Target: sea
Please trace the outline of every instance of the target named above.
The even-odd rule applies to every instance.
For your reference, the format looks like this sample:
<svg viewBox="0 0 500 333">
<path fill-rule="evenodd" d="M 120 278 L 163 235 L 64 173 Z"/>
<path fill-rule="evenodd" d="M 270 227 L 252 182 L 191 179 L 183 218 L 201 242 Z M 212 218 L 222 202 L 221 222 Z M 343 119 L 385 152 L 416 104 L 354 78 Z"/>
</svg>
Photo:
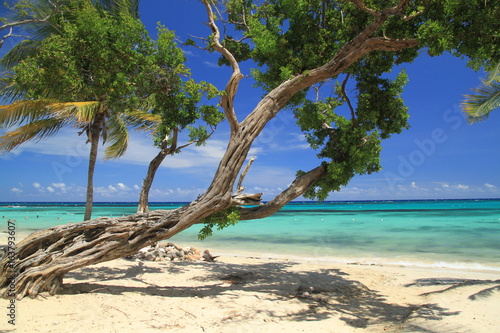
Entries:
<svg viewBox="0 0 500 333">
<path fill-rule="evenodd" d="M 168 240 L 182 246 L 190 246 L 209 250 L 220 255 L 240 254 L 289 259 L 306 259 L 321 262 L 337 262 L 361 264 L 376 264 L 500 271 L 500 199 L 462 200 L 372 201 L 328 202 L 292 202 L 270 217 L 257 220 L 243 221 L 222 230 L 215 230 L 212 236 L 203 241 L 198 240 L 198 233 L 203 225 L 195 225 Z M 0 232 L 5 233 L 9 227 L 8 219 L 15 224 L 16 240 L 20 240 L 31 232 L 56 225 L 83 221 L 85 203 L 55 202 L 34 202 L 26 203 L 6 202 L 0 204 Z M 136 203 L 111 202 L 94 203 L 93 217 L 106 216 L 121 216 L 136 213 Z M 175 209 L 187 203 L 164 202 L 150 204 L 150 209 Z"/>
</svg>

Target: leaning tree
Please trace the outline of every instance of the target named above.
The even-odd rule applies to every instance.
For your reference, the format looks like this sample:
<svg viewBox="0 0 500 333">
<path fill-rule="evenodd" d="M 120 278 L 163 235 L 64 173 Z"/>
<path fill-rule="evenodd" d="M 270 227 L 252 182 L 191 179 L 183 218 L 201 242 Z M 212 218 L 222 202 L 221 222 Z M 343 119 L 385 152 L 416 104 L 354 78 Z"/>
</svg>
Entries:
<svg viewBox="0 0 500 333">
<path fill-rule="evenodd" d="M 178 209 L 153 211 L 115 218 L 103 217 L 81 223 L 58 226 L 33 233 L 18 244 L 14 254 L 1 261 L 0 291 L 4 297 L 34 297 L 45 290 L 54 295 L 61 287 L 64 275 L 73 269 L 130 255 L 141 248 L 170 237 L 197 223 L 209 222 L 209 226 L 227 225 L 224 215 L 233 219 L 247 220 L 269 216 L 300 195 L 322 199 L 330 192 L 345 184 L 356 174 L 376 172 L 379 168 L 380 142 L 407 127 L 407 110 L 401 98 L 402 88 L 406 80 L 404 72 L 391 80 L 386 75 L 395 65 L 412 62 L 422 49 L 435 56 L 447 51 L 458 57 L 468 57 L 470 66 L 477 68 L 497 63 L 500 57 L 499 29 L 500 5 L 496 1 L 473 0 L 394 0 L 390 1 L 374 0 L 234 0 L 224 1 L 202 0 L 200 6 L 207 11 L 207 24 L 212 33 L 205 39 L 206 44 L 197 46 L 222 55 L 221 65 L 229 65 L 232 70 L 220 103 L 230 126 L 230 136 L 226 150 L 208 188 L 196 200 Z M 267 203 L 249 208 L 241 207 L 247 202 L 255 203 L 258 195 L 233 194 L 233 189 L 253 142 L 269 121 L 285 108 L 293 109 L 299 125 L 304 132 L 312 148 L 317 149 L 321 164 L 308 172 L 300 171 L 289 187 Z M 245 77 L 240 68 L 240 63 L 250 59 L 257 66 L 251 75 L 265 91 L 265 96 L 240 120 L 242 112 L 235 113 L 234 101 L 240 81 Z M 327 83 L 332 94 L 325 98 L 319 98 Z M 15 294 L 9 294 L 8 285 L 15 283 Z M 355 95 L 347 94 L 346 87 L 353 87 Z"/>
<path fill-rule="evenodd" d="M 156 118 L 155 124 L 152 128 L 152 134 L 155 144 L 160 150 L 150 162 L 140 192 L 137 213 L 145 213 L 149 211 L 149 193 L 158 169 L 167 156 L 174 155 L 190 145 L 204 145 L 214 132 L 218 124 L 223 120 L 224 116 L 215 105 L 209 105 L 207 100 L 216 98 L 220 93 L 215 86 L 203 81 L 199 83 L 190 78 L 190 71 L 185 65 L 186 59 L 184 53 L 176 44 L 174 32 L 160 26 L 160 32 L 157 43 L 164 52 L 152 56 L 159 65 L 158 78 L 153 84 L 144 87 L 144 98 L 142 110 L 146 111 Z M 180 142 L 179 135 L 182 131 L 187 132 L 188 142 Z M 207 101 L 200 106 L 202 100 Z M 136 119 L 141 117 L 130 117 Z"/>
</svg>

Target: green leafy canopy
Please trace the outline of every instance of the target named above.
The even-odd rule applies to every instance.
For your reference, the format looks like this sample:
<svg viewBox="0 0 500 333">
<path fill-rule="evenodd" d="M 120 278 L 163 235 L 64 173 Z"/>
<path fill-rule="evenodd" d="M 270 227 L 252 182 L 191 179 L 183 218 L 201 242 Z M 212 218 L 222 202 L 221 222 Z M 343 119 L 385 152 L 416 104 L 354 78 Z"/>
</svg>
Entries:
<svg viewBox="0 0 500 333">
<path fill-rule="evenodd" d="M 348 68 L 339 77 L 333 77 L 312 89 L 307 89 L 296 95 L 288 104 L 295 116 L 311 147 L 318 152 L 317 156 L 327 165 L 328 175 L 309 190 L 305 196 L 312 199 L 325 199 L 329 193 L 347 184 L 354 175 L 376 172 L 381 169 L 380 160 L 382 141 L 409 128 L 409 114 L 402 97 L 403 88 L 408 80 L 406 73 L 401 69 L 403 64 L 412 62 L 422 49 L 432 56 L 448 52 L 458 57 L 467 57 L 470 67 L 477 69 L 483 65 L 487 68 L 500 58 L 500 22 L 500 6 L 497 2 L 478 0 L 415 0 L 403 2 L 407 4 L 402 14 L 390 16 L 372 36 L 388 40 L 410 39 L 419 41 L 418 46 L 403 48 L 399 51 L 372 51 Z M 345 45 L 376 19 L 373 13 L 404 3 L 398 0 L 388 1 L 375 0 L 355 1 L 307 0 L 270 0 L 266 1 L 230 0 L 226 2 L 227 18 L 234 29 L 223 41 L 224 45 L 233 52 L 239 61 L 253 60 L 256 65 L 252 72 L 256 85 L 269 92 L 285 81 L 324 65 Z M 392 73 L 397 65 L 400 73 Z M 228 64 L 227 60 L 221 59 L 220 64 Z"/>
<path fill-rule="evenodd" d="M 224 117 L 215 106 L 209 105 L 199 106 L 200 102 L 204 102 L 217 96 L 219 92 L 214 86 L 205 82 L 196 82 L 190 78 L 190 70 L 183 64 L 186 60 L 182 51 L 176 44 L 175 33 L 162 26 L 158 26 L 158 39 L 153 41 L 142 23 L 127 11 L 117 11 L 111 13 L 89 1 L 71 1 L 71 10 L 61 12 L 52 20 L 58 23 L 58 33 L 49 35 L 38 44 L 36 52 L 21 59 L 3 78 L 1 94 L 5 98 L 36 100 L 43 99 L 64 102 L 97 101 L 108 116 L 119 115 L 124 116 L 129 125 L 155 130 L 155 138 L 157 144 L 175 128 L 183 129 L 201 119 L 209 126 L 216 126 Z M 197 141 L 202 141 L 208 137 L 200 126 L 189 136 Z M 115 119 L 114 123 L 124 129 L 119 120 Z M 150 112 L 154 117 L 144 116 Z M 138 115 L 143 116 L 142 120 L 138 119 Z"/>
</svg>

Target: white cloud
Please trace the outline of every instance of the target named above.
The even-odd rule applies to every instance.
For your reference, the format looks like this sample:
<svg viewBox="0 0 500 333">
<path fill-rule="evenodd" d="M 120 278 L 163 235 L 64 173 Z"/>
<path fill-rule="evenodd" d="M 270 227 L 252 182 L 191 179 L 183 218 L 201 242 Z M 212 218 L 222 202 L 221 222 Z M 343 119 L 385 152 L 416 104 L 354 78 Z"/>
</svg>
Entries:
<svg viewBox="0 0 500 333">
<path fill-rule="evenodd" d="M 484 187 L 491 189 L 495 189 L 496 187 L 497 186 L 487 183 L 483 185 L 486 186 Z"/>
<path fill-rule="evenodd" d="M 182 53 L 183 51 L 184 55 L 189 56 L 196 56 L 195 53 L 189 50 L 184 50 L 183 48 Z"/>
<path fill-rule="evenodd" d="M 137 192 L 139 188 L 136 184 L 131 188 L 121 182 L 116 184 L 110 184 L 106 186 L 101 186 L 93 188 L 96 195 L 96 200 L 99 200 L 99 198 L 104 198 L 108 199 L 109 197 L 125 199 L 128 200 L 137 199 Z"/>
<path fill-rule="evenodd" d="M 53 183 L 52 182 L 51 187 L 56 189 L 59 190 L 60 193 L 67 193 L 68 191 L 68 189 L 65 183 Z"/>
<path fill-rule="evenodd" d="M 212 139 L 207 141 L 207 145 L 198 147 L 193 145 L 185 148 L 178 154 L 171 156 L 167 156 L 161 165 L 162 168 L 184 169 L 193 167 L 212 168 L 217 167 L 227 147 L 227 141 Z M 119 159 L 111 161 L 114 163 L 121 163 L 137 165 L 149 165 L 150 161 L 158 154 L 159 149 L 153 145 L 151 139 L 144 135 L 140 136 L 136 134 L 131 133 L 131 139 L 126 153 Z"/>
<path fill-rule="evenodd" d="M 87 163 L 89 150 L 89 145 L 85 144 L 85 139 L 77 135 L 77 131 L 69 129 L 63 129 L 56 135 L 47 139 L 37 142 L 27 142 L 9 154 L 20 154 L 24 151 L 47 155 L 53 155 L 66 156 L 67 164 L 71 166 L 75 166 L 83 163 Z M 209 140 L 205 146 L 200 147 L 190 146 L 186 148 L 179 154 L 167 157 L 161 167 L 172 168 L 185 168 L 195 166 L 209 166 L 218 165 L 219 161 L 226 149 L 227 142 L 222 140 Z M 126 154 L 119 159 L 112 161 L 115 163 L 122 163 L 136 165 L 148 165 L 151 160 L 158 154 L 158 148 L 153 145 L 151 138 L 143 133 L 137 133 L 131 132 L 129 145 Z M 103 154 L 102 150 L 106 147 L 101 146 L 99 154 L 102 160 Z"/>
<path fill-rule="evenodd" d="M 40 183 L 36 182 L 32 183 L 33 187 L 37 189 L 40 189 L 41 187 Z"/>
<path fill-rule="evenodd" d="M 256 139 L 254 145 L 259 147 L 266 152 L 279 152 L 305 150 L 311 150 L 310 146 L 307 142 L 303 133 L 295 132 L 290 132 L 291 130 L 290 126 L 295 123 L 295 121 L 292 115 L 285 115 L 279 119 L 274 119 L 275 122 L 266 127 Z"/>
<path fill-rule="evenodd" d="M 374 187 L 363 188 L 358 186 L 347 186 L 345 187 L 341 187 L 341 190 L 330 195 L 330 200 L 346 200 L 367 198 L 371 199 L 380 198 L 387 193 L 382 189 Z M 405 186 L 400 189 L 402 191 L 406 191 L 408 190 Z"/>
<path fill-rule="evenodd" d="M 74 167 L 83 163 L 87 163 L 88 159 L 89 145 L 85 144 L 85 139 L 77 135 L 77 132 L 73 129 L 67 128 L 60 130 L 57 135 L 39 142 L 27 142 L 9 154 L 21 154 L 23 151 L 46 155 L 54 155 L 65 156 L 67 161 L 67 166 Z M 165 168 L 183 169 L 200 167 L 204 169 L 217 167 L 227 147 L 227 141 L 223 140 L 210 139 L 205 146 L 196 147 L 194 145 L 186 147 L 181 153 L 173 156 L 168 156 L 160 167 Z M 143 133 L 131 132 L 129 145 L 126 154 L 118 159 L 111 161 L 112 163 L 147 166 L 150 162 L 158 153 L 158 148 L 153 145 L 151 138 Z M 105 147 L 100 146 L 99 157 L 102 159 L 103 155 L 102 151 Z M 251 153 L 258 153 L 259 149 L 253 149 Z M 225 133 L 220 136 L 225 138 Z"/>
<path fill-rule="evenodd" d="M 207 67 L 212 68 L 219 68 L 218 64 L 214 62 L 209 61 L 205 61 L 203 62 Z"/>
<path fill-rule="evenodd" d="M 11 192 L 18 193 L 22 193 L 23 191 L 22 189 L 16 188 L 15 187 L 11 189 Z"/>
<path fill-rule="evenodd" d="M 377 181 L 374 183 L 368 183 L 356 177 L 348 186 L 342 187 L 341 191 L 330 194 L 328 200 L 360 200 L 369 199 L 378 200 L 419 199 L 457 199 L 493 197 L 500 196 L 500 187 L 492 186 L 459 183 L 435 182 L 426 183 L 422 182 L 410 181 L 407 183 L 390 186 L 381 181 Z"/>
<path fill-rule="evenodd" d="M 258 164 L 258 159 L 252 165 L 248 173 L 243 182 L 243 186 L 248 186 L 259 187 L 265 185 L 265 187 L 270 188 L 283 187 L 287 187 L 295 178 L 296 171 L 291 169 L 276 167 L 266 166 L 262 166 Z"/>
<path fill-rule="evenodd" d="M 59 155 L 75 158 L 74 157 L 81 158 L 83 160 L 88 158 L 89 150 L 89 145 L 87 145 L 84 137 L 78 135 L 77 130 L 70 128 L 63 128 L 55 135 L 49 138 L 39 141 L 30 141 L 25 143 L 10 153 L 16 155 L 20 154 L 24 151 L 38 153 L 36 154 Z"/>
<path fill-rule="evenodd" d="M 46 190 L 52 193 L 55 192 L 55 189 L 49 186 L 50 187 L 45 188 L 48 189 Z"/>
<path fill-rule="evenodd" d="M 152 188 L 149 196 L 150 202 L 157 201 L 190 201 L 195 199 L 199 195 L 205 192 L 205 189 L 199 188 L 190 188 L 186 189 L 176 188 L 175 189 L 169 188 Z"/>
</svg>

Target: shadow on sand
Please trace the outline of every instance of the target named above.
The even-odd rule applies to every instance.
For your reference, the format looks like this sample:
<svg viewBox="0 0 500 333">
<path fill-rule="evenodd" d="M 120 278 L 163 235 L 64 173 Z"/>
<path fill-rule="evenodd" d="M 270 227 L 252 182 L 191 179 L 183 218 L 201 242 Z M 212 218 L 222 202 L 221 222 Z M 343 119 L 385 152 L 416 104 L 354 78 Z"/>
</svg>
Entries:
<svg viewBox="0 0 500 333">
<path fill-rule="evenodd" d="M 247 264 L 191 262 L 157 263 L 153 265 L 139 261 L 129 261 L 130 265 L 126 268 L 88 267 L 67 274 L 67 277 L 81 282 L 65 284 L 62 293 L 68 295 L 86 293 L 98 293 L 116 295 L 128 293 L 140 293 L 146 295 L 165 297 L 216 297 L 222 294 L 237 297 L 243 292 L 251 293 L 261 300 L 284 301 L 297 301 L 305 305 L 304 310 L 284 315 L 268 308 L 259 309 L 260 314 L 264 313 L 270 317 L 292 321 L 317 321 L 336 316 L 351 326 L 357 328 L 371 328 L 386 332 L 459 332 L 456 328 L 448 329 L 438 323 L 445 317 L 460 314 L 433 304 L 402 305 L 390 303 L 377 290 L 371 290 L 360 282 L 349 278 L 349 275 L 338 269 L 324 269 L 317 271 L 289 271 L 297 263 L 289 262 L 274 262 Z M 191 279 L 196 282 L 196 287 L 168 286 L 168 274 L 181 274 L 194 267 L 200 269 L 200 275 Z M 165 285 L 151 284 L 145 277 L 149 274 L 166 274 Z M 122 286 L 111 282 L 125 279 L 140 282 L 142 286 Z M 436 322 L 431 329 L 412 324 L 417 319 Z M 434 283 L 431 281 L 419 280 L 405 287 L 417 286 L 424 283 Z M 99 282 L 82 282 L 91 280 Z"/>
</svg>

